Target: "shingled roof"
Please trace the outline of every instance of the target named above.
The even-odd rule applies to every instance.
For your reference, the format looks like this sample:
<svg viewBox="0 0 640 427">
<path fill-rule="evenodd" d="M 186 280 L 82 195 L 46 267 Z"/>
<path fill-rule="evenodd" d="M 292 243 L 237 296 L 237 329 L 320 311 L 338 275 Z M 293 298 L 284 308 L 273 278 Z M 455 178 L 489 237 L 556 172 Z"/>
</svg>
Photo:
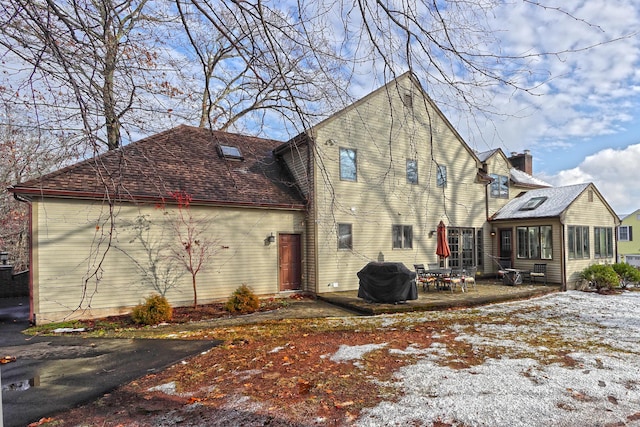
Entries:
<svg viewBox="0 0 640 427">
<path fill-rule="evenodd" d="M 177 127 L 130 144 L 115 150 L 12 187 L 10 191 L 27 197 L 42 196 L 90 199 L 102 199 L 106 197 L 119 200 L 148 201 L 167 200 L 170 192 L 183 191 L 192 196 L 192 203 L 260 207 L 274 207 L 304 210 L 305 202 L 287 171 L 276 159 L 272 151 L 283 142 L 181 125 Z M 236 147 L 242 155 L 242 159 L 222 155 L 220 145 Z"/>
<path fill-rule="evenodd" d="M 493 216 L 493 220 L 522 219 L 527 219 L 557 217 L 561 215 L 577 198 L 582 193 L 592 184 L 585 183 L 561 187 L 542 188 L 529 191 L 513 199 L 503 207 Z M 531 209 L 523 208 L 534 198 L 540 199 L 541 203 L 538 207 Z"/>
</svg>

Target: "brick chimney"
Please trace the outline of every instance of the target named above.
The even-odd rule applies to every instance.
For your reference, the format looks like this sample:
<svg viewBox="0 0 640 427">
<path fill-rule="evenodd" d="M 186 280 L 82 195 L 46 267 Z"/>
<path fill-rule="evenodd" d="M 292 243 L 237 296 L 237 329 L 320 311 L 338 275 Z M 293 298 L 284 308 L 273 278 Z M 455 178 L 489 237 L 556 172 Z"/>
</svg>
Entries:
<svg viewBox="0 0 640 427">
<path fill-rule="evenodd" d="M 512 152 L 509 158 L 510 163 L 511 162 L 512 166 L 532 176 L 532 161 L 533 159 L 530 150 L 524 150 L 524 153 L 518 153 Z"/>
</svg>

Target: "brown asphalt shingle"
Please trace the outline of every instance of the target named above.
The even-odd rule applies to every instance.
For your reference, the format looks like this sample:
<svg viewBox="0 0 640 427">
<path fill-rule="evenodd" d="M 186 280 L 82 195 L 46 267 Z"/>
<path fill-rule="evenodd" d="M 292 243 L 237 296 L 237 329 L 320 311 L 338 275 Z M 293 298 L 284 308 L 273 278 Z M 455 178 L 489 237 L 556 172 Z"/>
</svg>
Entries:
<svg viewBox="0 0 640 427">
<path fill-rule="evenodd" d="M 177 127 L 130 144 L 44 176 L 15 186 L 11 191 L 25 195 L 42 195 L 77 198 L 102 198 L 107 197 L 128 200 L 171 200 L 170 192 L 183 191 L 191 195 L 194 202 L 228 205 L 276 207 L 302 209 L 305 202 L 282 164 L 276 161 L 272 151 L 283 142 L 181 125 Z M 245 160 L 231 160 L 220 157 L 217 144 L 239 147 Z"/>
</svg>

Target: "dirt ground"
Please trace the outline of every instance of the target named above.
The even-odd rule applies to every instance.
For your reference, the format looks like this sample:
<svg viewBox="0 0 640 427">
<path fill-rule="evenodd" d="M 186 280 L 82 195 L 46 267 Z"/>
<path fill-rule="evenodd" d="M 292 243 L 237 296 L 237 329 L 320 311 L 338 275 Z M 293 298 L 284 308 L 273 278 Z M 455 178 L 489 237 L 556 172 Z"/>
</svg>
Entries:
<svg viewBox="0 0 640 427">
<path fill-rule="evenodd" d="M 374 323 L 355 323 L 355 313 L 320 302 L 302 298 L 286 303 L 274 300 L 272 305 L 263 306 L 263 312 L 244 316 L 230 316 L 219 307 L 211 306 L 195 311 L 187 309 L 176 310 L 173 324 L 152 328 L 135 328 L 124 318 L 102 319 L 108 323 L 121 325 L 103 336 L 143 337 L 223 340 L 224 344 L 159 373 L 151 374 L 125 385 L 90 404 L 41 420 L 37 425 L 60 426 L 263 426 L 305 426 L 318 425 L 341 426 L 350 425 L 367 408 L 372 408 L 380 402 L 398 399 L 397 392 L 389 383 L 395 381 L 393 376 L 401 367 L 413 364 L 416 358 L 405 349 L 426 349 L 435 344 L 448 348 L 453 355 L 447 365 L 454 369 L 462 369 L 482 363 L 487 356 L 471 351 L 468 344 L 458 340 L 453 328 L 438 322 L 408 323 L 404 328 L 378 328 Z M 358 360 L 343 360 L 333 357 L 345 346 L 376 346 Z M 433 426 L 446 426 L 438 420 L 431 420 Z"/>
<path fill-rule="evenodd" d="M 373 385 L 372 379 L 388 380 L 399 367 L 411 362 L 410 358 L 393 354 L 393 348 L 405 348 L 409 345 L 428 346 L 432 343 L 431 335 L 439 329 L 434 325 L 423 325 L 410 331 L 352 331 L 347 319 L 355 313 L 303 297 L 290 302 L 274 301 L 263 305 L 262 312 L 243 316 L 231 316 L 218 305 L 203 306 L 196 310 L 185 308 L 175 310 L 173 323 L 153 329 L 151 336 L 187 339 L 222 339 L 224 344 L 164 371 L 146 376 L 124 386 L 87 405 L 43 419 L 33 425 L 60 426 L 239 426 L 271 426 L 346 425 L 358 416 L 362 408 L 370 407 L 389 397 L 385 387 Z M 394 343 L 383 350 L 372 352 L 357 364 L 332 360 L 329 356 L 336 353 L 342 344 L 357 345 L 373 342 Z M 134 326 L 127 316 L 102 319 L 86 323 L 88 327 L 109 324 L 112 330 L 105 335 L 144 335 L 150 329 Z M 324 326 L 323 320 L 314 318 L 328 315 L 346 322 L 344 327 Z M 439 340 L 455 338 L 439 336 Z M 311 317 L 296 320 L 290 317 Z"/>
<path fill-rule="evenodd" d="M 225 344 L 160 373 L 147 376 L 124 386 L 88 405 L 42 420 L 41 425 L 78 426 L 158 426 L 162 425 L 201 426 L 266 426 L 347 425 L 358 416 L 363 408 L 374 406 L 383 399 L 389 400 L 391 391 L 378 382 L 391 380 L 393 373 L 402 366 L 411 363 L 411 357 L 394 353 L 393 349 L 402 350 L 408 347 L 425 348 L 433 344 L 433 335 L 437 333 L 439 341 L 447 340 L 449 346 L 464 346 L 455 343 L 453 334 L 442 334 L 442 328 L 434 324 L 424 324 L 409 330 L 384 331 L 372 330 L 322 330 L 321 324 L 314 320 L 269 321 L 261 326 L 246 326 L 189 332 L 190 338 L 223 338 Z M 371 352 L 357 363 L 347 363 L 329 358 L 347 342 L 350 346 L 373 343 L 388 343 L 384 348 Z"/>
</svg>

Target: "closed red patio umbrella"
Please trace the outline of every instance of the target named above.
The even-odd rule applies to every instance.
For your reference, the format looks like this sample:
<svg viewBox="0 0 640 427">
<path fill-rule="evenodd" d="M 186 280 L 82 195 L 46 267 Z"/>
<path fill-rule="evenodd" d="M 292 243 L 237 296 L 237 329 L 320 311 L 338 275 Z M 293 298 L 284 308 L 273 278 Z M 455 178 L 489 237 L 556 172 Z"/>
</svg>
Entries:
<svg viewBox="0 0 640 427">
<path fill-rule="evenodd" d="M 447 239 L 446 227 L 443 221 L 441 220 L 437 228 L 437 244 L 436 253 L 439 257 L 446 258 L 450 256 L 451 254 Z"/>
</svg>

